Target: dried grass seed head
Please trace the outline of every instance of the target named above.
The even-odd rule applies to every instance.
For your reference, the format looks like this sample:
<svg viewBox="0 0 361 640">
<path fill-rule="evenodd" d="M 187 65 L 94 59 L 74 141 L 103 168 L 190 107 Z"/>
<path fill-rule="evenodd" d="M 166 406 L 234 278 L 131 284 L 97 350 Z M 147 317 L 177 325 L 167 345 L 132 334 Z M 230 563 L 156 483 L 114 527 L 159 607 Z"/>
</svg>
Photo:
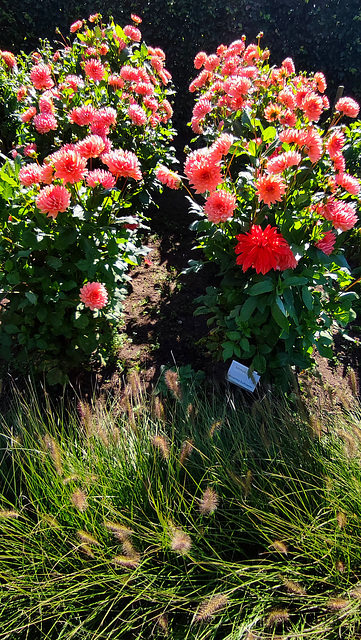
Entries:
<svg viewBox="0 0 361 640">
<path fill-rule="evenodd" d="M 87 496 L 85 492 L 80 489 L 78 489 L 72 494 L 71 499 L 73 506 L 81 512 L 85 512 L 88 507 L 88 505 Z"/>
<path fill-rule="evenodd" d="M 170 452 L 169 445 L 168 441 L 166 437 L 161 435 L 155 435 L 152 439 L 152 444 L 155 448 L 159 450 L 164 460 L 168 460 L 169 458 Z"/>
<path fill-rule="evenodd" d="M 172 528 L 171 531 L 170 546 L 171 550 L 181 555 L 185 555 L 189 553 L 190 549 L 191 549 L 192 543 L 190 536 L 180 529 L 178 528 Z"/>
<path fill-rule="evenodd" d="M 217 494 L 211 487 L 207 487 L 207 488 L 204 492 L 199 504 L 199 510 L 201 514 L 208 516 L 213 514 L 216 510 L 218 506 L 219 502 L 219 498 Z"/>
<path fill-rule="evenodd" d="M 168 388 L 173 394 L 176 399 L 181 400 L 182 396 L 178 373 L 169 369 L 165 372 L 164 379 L 165 377 L 165 382 Z"/>
<path fill-rule="evenodd" d="M 197 622 L 201 622 L 206 621 L 212 618 L 214 614 L 222 609 L 227 605 L 228 599 L 225 594 L 216 594 L 201 603 L 196 614 L 195 615 L 194 620 Z"/>
</svg>

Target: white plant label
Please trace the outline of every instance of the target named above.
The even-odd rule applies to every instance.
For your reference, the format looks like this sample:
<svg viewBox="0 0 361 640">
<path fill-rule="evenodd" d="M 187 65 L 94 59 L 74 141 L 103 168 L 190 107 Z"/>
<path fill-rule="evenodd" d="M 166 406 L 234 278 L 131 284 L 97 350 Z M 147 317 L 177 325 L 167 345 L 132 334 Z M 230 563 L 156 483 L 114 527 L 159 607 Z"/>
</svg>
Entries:
<svg viewBox="0 0 361 640">
<path fill-rule="evenodd" d="M 237 362 L 233 360 L 228 371 L 227 376 L 227 380 L 240 387 L 249 391 L 253 392 L 260 379 L 260 375 L 255 371 L 251 374 L 249 374 L 249 369 L 244 365 Z"/>
</svg>

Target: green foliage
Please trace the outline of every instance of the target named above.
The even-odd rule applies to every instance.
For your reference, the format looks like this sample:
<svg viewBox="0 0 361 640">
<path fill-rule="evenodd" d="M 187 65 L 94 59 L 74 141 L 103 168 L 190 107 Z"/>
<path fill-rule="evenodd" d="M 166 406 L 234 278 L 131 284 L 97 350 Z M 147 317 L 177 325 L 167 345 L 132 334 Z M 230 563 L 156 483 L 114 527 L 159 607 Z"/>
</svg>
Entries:
<svg viewBox="0 0 361 640">
<path fill-rule="evenodd" d="M 148 403 L 134 377 L 123 396 L 107 406 L 104 398 L 90 406 L 80 402 L 78 413 L 39 407 L 33 394 L 29 405 L 21 400 L 3 428 L 0 505 L 0 567 L 2 586 L 0 597 L 1 635 L 37 640 L 122 638 L 130 640 L 155 634 L 177 640 L 206 640 L 245 638 L 249 634 L 270 638 L 281 634 L 302 639 L 353 640 L 360 631 L 360 509 L 361 467 L 357 451 L 360 441 L 360 409 L 356 406 L 342 416 L 322 416 L 323 432 L 316 438 L 303 413 L 269 396 L 255 402 L 249 410 L 242 396 L 206 399 L 194 393 L 192 411 L 181 402 L 163 406 L 168 421 L 151 418 Z"/>
</svg>

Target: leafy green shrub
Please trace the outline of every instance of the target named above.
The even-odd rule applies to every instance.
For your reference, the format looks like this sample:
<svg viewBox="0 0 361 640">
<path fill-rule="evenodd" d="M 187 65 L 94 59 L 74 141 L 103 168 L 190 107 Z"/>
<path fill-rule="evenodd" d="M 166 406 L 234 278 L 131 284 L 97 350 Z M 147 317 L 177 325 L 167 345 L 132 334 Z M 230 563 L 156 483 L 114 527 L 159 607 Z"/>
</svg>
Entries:
<svg viewBox="0 0 361 640">
<path fill-rule="evenodd" d="M 30 406 L 22 401 L 3 427 L 0 506 L 1 635 L 8 637 L 40 639 L 143 638 L 153 634 L 177 639 L 275 638 L 275 634 L 314 640 L 354 639 L 360 631 L 360 509 L 361 467 L 358 452 L 360 444 L 360 409 L 355 407 L 341 417 L 322 415 L 322 429 L 312 421 L 313 430 L 303 414 L 268 396 L 254 403 L 250 411 L 240 396 L 227 401 L 214 397 L 209 399 L 193 394 L 193 404 L 153 402 L 152 415 L 135 375 L 122 396 L 116 396 L 111 407 L 100 399 L 92 407 L 80 402 L 77 414 L 41 409 L 32 396 Z"/>
<path fill-rule="evenodd" d="M 170 76 L 164 66 L 164 52 L 141 43 L 141 31 L 133 24 L 122 28 L 111 21 L 105 26 L 99 14 L 73 24 L 70 31 L 76 34 L 72 43 L 54 51 L 47 42 L 27 60 L 27 76 L 21 73 L 17 90 L 19 125 L 14 160 L 1 169 L 1 213 L 3 237 L 0 249 L 1 288 L 6 301 L 1 310 L 1 356 L 22 366 L 30 360 L 38 371 L 46 371 L 49 383 L 64 382 L 68 371 L 100 358 L 103 362 L 109 355 L 121 321 L 122 299 L 126 291 L 129 266 L 137 264 L 146 252 L 138 236 L 144 227 L 143 216 L 159 183 L 155 169 L 160 160 L 168 162 L 173 158 L 170 143 L 174 132 L 170 123 L 172 109 L 168 100 Z"/>
<path fill-rule="evenodd" d="M 346 140 L 339 123 L 343 115 L 356 117 L 360 106 L 350 98 L 342 98 L 337 102 L 335 114 L 322 124 L 317 124 L 329 106 L 325 92 L 326 82 L 323 74 L 296 74 L 293 61 L 288 57 L 278 69 L 268 64 L 269 51 L 260 49 L 259 43 L 246 46 L 243 38 L 226 47 L 222 44 L 212 56 L 200 51 L 194 60 L 199 73 L 189 87 L 197 96 L 191 125 L 201 144 L 205 139 L 207 146 L 189 153 L 184 170 L 191 186 L 206 198 L 205 206 L 192 202 L 192 211 L 200 217 L 193 225 L 207 259 L 217 263 L 222 278 L 219 285 L 208 289 L 196 313 L 208 313 L 211 330 L 209 346 L 219 356 L 240 358 L 269 379 L 284 379 L 284 366 L 295 365 L 304 368 L 312 364 L 314 347 L 324 356 L 332 356 L 332 332 L 335 327 L 343 328 L 354 315 L 350 307 L 357 294 L 346 289 L 352 280 L 341 246 L 345 235 L 357 222 L 356 205 L 359 201 L 360 181 L 346 172 L 342 150 Z"/>
</svg>

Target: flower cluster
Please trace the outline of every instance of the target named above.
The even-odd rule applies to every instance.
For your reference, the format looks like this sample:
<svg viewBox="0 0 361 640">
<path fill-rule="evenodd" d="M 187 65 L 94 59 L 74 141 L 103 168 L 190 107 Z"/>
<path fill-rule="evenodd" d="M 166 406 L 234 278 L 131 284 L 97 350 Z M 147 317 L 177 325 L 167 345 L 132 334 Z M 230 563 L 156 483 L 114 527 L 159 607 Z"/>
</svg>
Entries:
<svg viewBox="0 0 361 640">
<path fill-rule="evenodd" d="M 270 239 L 270 233 L 255 224 L 264 205 L 271 211 L 266 218 L 273 219 L 279 229 L 287 226 L 287 246 L 290 253 L 293 238 L 286 216 L 282 216 L 281 211 L 289 203 L 292 207 L 303 189 L 298 188 L 297 177 L 301 170 L 316 171 L 316 165 L 322 163 L 322 179 L 323 197 L 320 201 L 319 183 L 298 213 L 298 217 L 304 225 L 305 239 L 321 250 L 325 245 L 327 254 L 331 246 L 322 240 L 332 227 L 337 232 L 350 230 L 357 221 L 355 205 L 347 200 L 348 195 L 358 196 L 360 189 L 359 180 L 346 172 L 343 151 L 345 138 L 338 123 L 342 116 L 358 117 L 359 105 L 351 98 L 340 98 L 335 106 L 335 115 L 326 131 L 317 124 L 330 105 L 325 93 L 327 81 L 320 71 L 308 77 L 304 74 L 297 74 L 292 60 L 287 57 L 279 68 L 270 68 L 268 62 L 269 52 L 252 43 L 247 46 L 244 37 L 228 46 L 221 45 L 215 54 L 198 53 L 193 64 L 200 72 L 190 85 L 190 91 L 199 93 L 193 112 L 191 127 L 199 135 L 205 129 L 213 131 L 214 141 L 210 146 L 191 152 L 186 160 L 184 170 L 190 184 L 197 193 L 208 193 L 204 208 L 208 220 L 216 224 L 227 222 L 236 216 L 240 221 L 244 198 L 237 182 L 238 157 L 243 153 L 254 158 L 247 183 L 247 204 L 252 198 L 253 206 L 248 221 L 249 233 L 239 240 L 236 253 L 242 245 L 242 251 L 236 262 L 265 273 L 272 269 L 296 268 L 296 257 L 281 261 L 282 267 L 277 259 L 241 260 L 247 249 L 256 256 L 258 247 L 263 247 L 264 238 Z M 241 117 L 246 124 L 243 139 L 235 136 L 234 122 Z M 279 211 L 278 215 L 269 216 L 273 209 Z"/>
<path fill-rule="evenodd" d="M 168 143 L 174 133 L 171 127 L 172 108 L 168 99 L 172 92 L 171 77 L 165 66 L 165 53 L 159 48 L 148 47 L 141 41 L 140 18 L 132 14 L 132 23 L 123 28 L 111 21 L 105 25 L 99 13 L 71 24 L 69 44 L 55 50 L 46 42 L 39 51 L 19 60 L 15 74 L 16 59 L 8 52 L 0 52 L 4 75 L 11 78 L 18 123 L 11 160 L 1 172 L 13 187 L 7 189 L 9 203 L 4 222 L 9 243 L 0 249 L 0 272 L 4 273 L 8 264 L 17 265 L 4 285 L 6 291 L 11 291 L 14 284 L 21 282 L 21 292 L 13 298 L 2 316 L 1 341 L 11 360 L 14 356 L 13 347 L 23 360 L 32 359 L 36 367 L 46 369 L 49 383 L 64 382 L 67 371 L 93 360 L 106 361 L 116 340 L 130 266 L 140 263 L 147 251 L 142 245 L 139 232 L 143 227 L 144 211 L 163 179 L 176 185 L 177 176 L 160 162 L 172 162 Z M 8 325 L 15 328 L 23 342 L 5 338 Z M 26 313 L 26 337 L 24 331 L 23 309 Z"/>
<path fill-rule="evenodd" d="M 233 356 L 242 357 L 261 373 L 286 363 L 306 366 L 311 362 L 314 345 L 325 355 L 329 355 L 332 338 L 327 332 L 333 321 L 344 325 L 351 316 L 351 292 L 342 297 L 338 295 L 342 286 L 350 283 L 345 257 L 341 255 L 342 234 L 351 230 L 358 223 L 357 208 L 360 191 L 360 181 L 347 171 L 345 158 L 346 140 L 341 122 L 343 117 L 357 118 L 360 106 L 350 97 L 340 97 L 331 114 L 326 94 L 326 80 L 321 71 L 313 74 L 298 73 L 291 58 L 286 58 L 278 68 L 269 65 L 269 50 L 260 48 L 260 43 L 247 45 L 244 36 L 227 46 L 221 44 L 215 53 L 198 52 L 193 63 L 199 73 L 188 88 L 196 97 L 190 125 L 199 138 L 196 150 L 189 152 L 184 165 L 184 173 L 196 194 L 203 194 L 205 201 L 202 208 L 197 202 L 191 208 L 201 219 L 191 226 L 198 230 L 200 243 L 208 259 L 218 262 L 223 279 L 218 290 L 214 288 L 201 298 L 201 313 L 211 312 L 214 324 L 210 346 L 214 352 L 218 335 L 224 359 Z M 208 146 L 198 144 L 204 134 Z"/>
</svg>

